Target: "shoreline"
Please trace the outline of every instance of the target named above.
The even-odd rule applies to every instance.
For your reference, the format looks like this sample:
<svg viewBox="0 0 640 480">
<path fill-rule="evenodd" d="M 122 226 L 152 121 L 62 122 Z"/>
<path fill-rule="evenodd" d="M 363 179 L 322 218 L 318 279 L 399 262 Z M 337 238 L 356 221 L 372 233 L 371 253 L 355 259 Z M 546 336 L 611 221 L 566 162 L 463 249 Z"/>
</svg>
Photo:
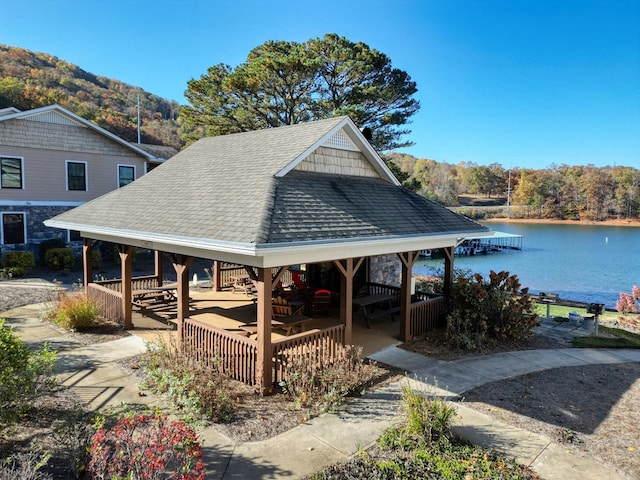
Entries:
<svg viewBox="0 0 640 480">
<path fill-rule="evenodd" d="M 482 223 L 518 223 L 541 224 L 562 224 L 566 225 L 593 226 L 604 226 L 627 227 L 640 227 L 640 220 L 630 219 L 613 219 L 601 221 L 569 220 L 550 219 L 530 218 L 493 218 L 489 219 L 477 220 Z"/>
</svg>

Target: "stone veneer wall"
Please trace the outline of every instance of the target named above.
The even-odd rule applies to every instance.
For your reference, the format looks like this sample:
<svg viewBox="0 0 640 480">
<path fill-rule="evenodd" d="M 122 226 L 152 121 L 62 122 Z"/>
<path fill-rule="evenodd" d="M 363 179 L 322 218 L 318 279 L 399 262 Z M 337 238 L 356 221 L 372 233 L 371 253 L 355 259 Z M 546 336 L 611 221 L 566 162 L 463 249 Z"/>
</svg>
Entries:
<svg viewBox="0 0 640 480">
<path fill-rule="evenodd" d="M 393 254 L 392 255 L 376 256 L 370 258 L 370 271 L 369 280 L 370 282 L 396 286 L 400 287 L 400 282 L 402 271 L 402 265 L 400 260 L 397 255 Z"/>
<path fill-rule="evenodd" d="M 62 213 L 73 207 L 47 206 L 4 206 L 0 205 L 0 212 L 5 213 L 15 212 L 25 214 L 27 226 L 26 249 L 24 244 L 14 245 L 0 245 L 0 252 L 19 250 L 28 250 L 34 252 L 37 259 L 38 251 L 38 245 L 44 240 L 55 238 L 59 238 L 67 242 L 68 238 L 66 230 L 46 227 L 43 223 L 46 220 Z M 75 244 L 79 242 L 71 242 Z"/>
</svg>

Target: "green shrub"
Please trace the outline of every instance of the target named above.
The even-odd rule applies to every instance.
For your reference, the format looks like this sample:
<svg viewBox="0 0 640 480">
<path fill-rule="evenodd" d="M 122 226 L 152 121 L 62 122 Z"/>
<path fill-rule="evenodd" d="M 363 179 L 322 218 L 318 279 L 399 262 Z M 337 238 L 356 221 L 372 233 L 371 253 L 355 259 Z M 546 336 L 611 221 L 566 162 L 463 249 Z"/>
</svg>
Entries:
<svg viewBox="0 0 640 480">
<path fill-rule="evenodd" d="M 2 262 L 4 267 L 5 273 L 15 277 L 23 276 L 24 275 L 35 266 L 35 258 L 32 252 L 26 251 L 12 251 L 3 253 Z"/>
<path fill-rule="evenodd" d="M 39 245 L 39 258 L 42 262 L 44 260 L 47 252 L 52 249 L 64 248 L 67 246 L 65 241 L 59 238 L 53 238 L 42 241 Z"/>
<path fill-rule="evenodd" d="M 54 271 L 67 271 L 71 270 L 75 262 L 75 258 L 72 250 L 68 248 L 55 248 L 47 251 L 44 259 L 47 266 Z"/>
<path fill-rule="evenodd" d="M 450 423 L 455 413 L 455 408 L 443 399 L 413 390 L 406 385 L 403 389 L 402 405 L 405 412 L 398 425 L 388 428 L 378 440 L 378 447 L 362 452 L 345 462 L 331 465 L 304 479 L 311 480 L 357 479 L 364 478 L 374 480 L 407 479 L 438 480 L 489 479 L 532 480 L 539 477 L 530 469 L 496 453 L 478 446 L 474 446 L 453 437 L 450 430 Z"/>
<path fill-rule="evenodd" d="M 518 342 L 529 338 L 533 333 L 533 328 L 539 325 L 534 303 L 528 295 L 528 288 L 522 288 L 517 276 L 504 271 L 497 273 L 491 270 L 489 281 L 485 281 L 481 275 L 476 274 L 472 277 L 458 277 L 453 286 L 450 302 L 452 310 L 447 317 L 447 339 L 452 346 L 464 349 L 480 349 L 488 343 L 499 342 Z"/>
<path fill-rule="evenodd" d="M 24 453 L 20 452 L 4 460 L 0 460 L 0 479 L 23 480 L 53 480 L 52 476 L 41 471 L 41 468 L 45 466 L 51 457 L 49 453 L 28 452 Z"/>
<path fill-rule="evenodd" d="M 378 367 L 374 364 L 364 362 L 360 357 L 362 348 L 354 346 L 347 346 L 342 348 L 332 356 L 328 353 L 329 349 L 323 349 L 319 359 L 312 356 L 297 356 L 293 358 L 285 366 L 286 380 L 280 385 L 298 406 L 310 408 L 314 414 L 333 410 L 343 403 L 346 397 L 363 389 L 365 385 L 373 379 L 378 371 Z"/>
<path fill-rule="evenodd" d="M 96 324 L 100 314 L 100 310 L 99 306 L 94 300 L 90 299 L 83 293 L 73 293 L 61 292 L 52 311 L 48 315 L 49 320 L 58 325 L 66 329 L 73 330 L 80 330 L 92 327 Z"/>
<path fill-rule="evenodd" d="M 380 439 L 380 444 L 394 449 L 411 450 L 439 444 L 447 443 L 452 439 L 451 426 L 451 421 L 456 414 L 456 409 L 445 400 L 434 395 L 430 396 L 423 392 L 418 391 L 407 385 L 403 385 L 402 406 L 404 413 L 404 420 L 401 426 L 389 429 Z"/>
<path fill-rule="evenodd" d="M 5 326 L 5 320 L 0 318 L 0 432 L 18 420 L 21 414 L 28 410 L 31 405 L 31 401 L 43 392 L 51 388 L 53 384 L 52 377 L 55 364 L 55 352 L 52 352 L 46 344 L 39 350 L 32 352 L 13 332 L 12 328 Z"/>
<path fill-rule="evenodd" d="M 73 409 L 58 414 L 52 425 L 53 430 L 52 435 L 54 441 L 60 448 L 62 457 L 66 465 L 70 478 L 82 478 L 82 473 L 89 460 L 89 450 L 94 432 L 94 423 L 96 419 L 96 414 L 86 411 L 82 406 L 78 405 Z"/>
<path fill-rule="evenodd" d="M 102 267 L 103 261 L 102 255 L 99 249 L 93 249 L 91 252 L 91 262 L 92 268 L 97 269 Z"/>
<path fill-rule="evenodd" d="M 217 422 L 224 422 L 229 420 L 236 409 L 235 400 L 239 397 L 235 393 L 232 381 L 223 371 L 219 362 L 215 360 L 213 365 L 208 365 L 196 359 L 199 356 L 177 346 L 160 342 L 159 345 L 148 346 L 147 352 L 141 364 L 147 375 L 146 386 L 155 392 L 167 395 L 181 412 L 182 418 L 188 421 L 198 421 L 204 418 Z"/>
</svg>

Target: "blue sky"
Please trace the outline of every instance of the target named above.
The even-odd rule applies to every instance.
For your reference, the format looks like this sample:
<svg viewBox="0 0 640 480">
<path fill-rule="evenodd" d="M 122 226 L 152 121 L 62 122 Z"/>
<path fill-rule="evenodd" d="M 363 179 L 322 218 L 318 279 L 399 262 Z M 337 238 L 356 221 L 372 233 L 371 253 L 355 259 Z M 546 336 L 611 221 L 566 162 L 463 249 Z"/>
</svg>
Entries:
<svg viewBox="0 0 640 480">
<path fill-rule="evenodd" d="M 408 72 L 417 85 L 421 109 L 412 119 L 410 139 L 416 145 L 401 151 L 419 157 L 454 163 L 465 161 L 486 165 L 495 162 L 507 167 L 545 168 L 553 164 L 586 165 L 625 165 L 640 168 L 640 0 L 322 0 L 232 0 L 111 0 L 103 2 L 80 0 L 0 0 L 0 43 L 50 53 L 95 74 L 114 78 L 183 104 L 187 80 L 203 75 L 209 66 L 222 62 L 234 67 L 245 60 L 250 50 L 268 40 L 303 41 L 333 32 L 388 54 L 394 66 Z"/>
</svg>

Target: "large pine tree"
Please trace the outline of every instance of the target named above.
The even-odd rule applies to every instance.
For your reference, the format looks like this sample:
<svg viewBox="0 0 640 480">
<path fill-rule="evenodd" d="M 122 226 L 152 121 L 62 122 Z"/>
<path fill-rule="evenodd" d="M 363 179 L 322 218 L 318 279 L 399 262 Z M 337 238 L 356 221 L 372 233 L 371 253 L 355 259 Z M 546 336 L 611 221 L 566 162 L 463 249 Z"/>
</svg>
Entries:
<svg viewBox="0 0 640 480">
<path fill-rule="evenodd" d="M 212 66 L 201 78 L 189 80 L 186 96 L 190 104 L 181 108 L 184 139 L 191 142 L 204 136 L 219 135 L 285 125 L 346 114 L 361 128 L 368 127 L 373 131 L 373 145 L 380 151 L 412 145 L 402 136 L 411 133 L 405 127 L 409 119 L 419 108 L 419 103 L 413 96 L 418 88 L 406 72 L 392 67 L 391 60 L 384 54 L 360 42 L 355 43 L 335 34 L 328 34 L 321 38 L 312 39 L 303 43 L 283 41 L 269 41 L 253 49 L 245 62 L 235 68 L 222 64 Z"/>
</svg>

